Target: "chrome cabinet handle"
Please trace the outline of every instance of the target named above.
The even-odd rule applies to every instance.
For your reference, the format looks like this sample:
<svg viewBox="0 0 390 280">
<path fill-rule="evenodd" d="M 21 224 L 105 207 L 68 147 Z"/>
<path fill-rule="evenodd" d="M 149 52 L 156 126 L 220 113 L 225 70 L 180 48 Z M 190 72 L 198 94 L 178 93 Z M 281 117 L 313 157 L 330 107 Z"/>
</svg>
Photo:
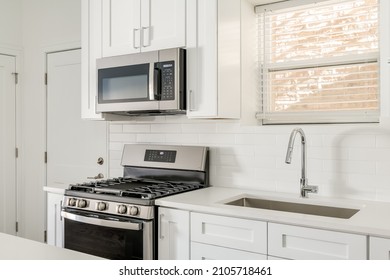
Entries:
<svg viewBox="0 0 390 280">
<path fill-rule="evenodd" d="M 159 224 L 158 228 L 159 232 L 159 239 L 164 239 L 164 236 L 162 234 L 162 219 L 164 216 L 164 214 L 160 214 L 159 220 Z"/>
<path fill-rule="evenodd" d="M 104 177 L 105 176 L 101 173 L 97 174 L 96 176 L 92 177 L 87 177 L 87 179 L 103 179 Z"/>
<path fill-rule="evenodd" d="M 137 28 L 133 29 L 133 45 L 134 49 L 139 49 L 140 47 L 139 45 L 137 48 L 136 43 L 136 32 L 140 31 L 140 29 L 135 29 Z"/>
<path fill-rule="evenodd" d="M 188 106 L 190 112 L 195 111 L 197 110 L 193 107 L 194 101 L 193 103 L 193 98 L 194 94 L 193 90 L 189 90 L 188 103 L 189 103 Z"/>
<path fill-rule="evenodd" d="M 150 34 L 150 27 L 142 27 L 142 45 L 143 47 L 147 47 L 151 45 Z M 145 38 L 147 38 L 147 42 L 149 43 L 145 44 Z M 147 33 L 147 37 L 146 35 Z"/>
</svg>

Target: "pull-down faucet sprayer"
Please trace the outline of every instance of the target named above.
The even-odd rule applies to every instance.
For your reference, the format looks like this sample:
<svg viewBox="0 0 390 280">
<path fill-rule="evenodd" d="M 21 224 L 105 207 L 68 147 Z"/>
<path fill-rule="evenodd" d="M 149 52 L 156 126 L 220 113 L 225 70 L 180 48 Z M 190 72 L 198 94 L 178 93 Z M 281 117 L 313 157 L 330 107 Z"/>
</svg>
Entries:
<svg viewBox="0 0 390 280">
<path fill-rule="evenodd" d="M 301 137 L 301 169 L 300 190 L 300 194 L 302 198 L 308 197 L 306 193 L 316 193 L 318 192 L 318 188 L 319 187 L 315 186 L 308 185 L 308 180 L 306 177 L 306 164 L 307 160 L 306 155 L 306 137 L 302 129 L 300 128 L 296 128 L 291 132 L 287 150 L 285 162 L 290 165 L 291 161 L 295 139 L 297 134 L 299 133 Z"/>
</svg>

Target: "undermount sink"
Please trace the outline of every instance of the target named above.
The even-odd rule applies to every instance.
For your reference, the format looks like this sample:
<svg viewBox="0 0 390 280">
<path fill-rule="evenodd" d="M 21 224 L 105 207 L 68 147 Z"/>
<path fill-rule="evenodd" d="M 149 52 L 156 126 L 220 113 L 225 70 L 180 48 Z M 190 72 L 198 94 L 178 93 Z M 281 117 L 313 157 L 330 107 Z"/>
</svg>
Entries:
<svg viewBox="0 0 390 280">
<path fill-rule="evenodd" d="M 359 211 L 359 209 L 343 208 L 330 206 L 326 206 L 310 204 L 306 204 L 289 202 L 256 198 L 244 197 L 225 203 L 226 205 L 230 205 L 243 207 L 256 208 L 279 211 L 313 215 L 329 217 L 345 219 L 349 219 Z"/>
</svg>

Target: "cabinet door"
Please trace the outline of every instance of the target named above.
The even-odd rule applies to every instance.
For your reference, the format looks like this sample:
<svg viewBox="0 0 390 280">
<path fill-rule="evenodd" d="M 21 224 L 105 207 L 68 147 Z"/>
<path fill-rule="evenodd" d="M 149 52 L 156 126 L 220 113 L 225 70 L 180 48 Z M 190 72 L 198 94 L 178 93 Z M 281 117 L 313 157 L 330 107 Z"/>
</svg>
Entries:
<svg viewBox="0 0 390 280">
<path fill-rule="evenodd" d="M 370 237 L 369 240 L 369 259 L 374 260 L 390 260 L 390 239 L 375 237 Z"/>
<path fill-rule="evenodd" d="M 160 207 L 158 209 L 159 213 L 158 220 L 158 260 L 187 260 L 190 258 L 189 251 L 190 247 L 189 222 L 189 213 L 188 211 L 172 209 Z"/>
<path fill-rule="evenodd" d="M 191 213 L 191 241 L 235 249 L 240 250 L 263 254 L 267 254 L 267 226 L 266 222 L 220 216 L 197 213 Z"/>
<path fill-rule="evenodd" d="M 63 227 L 61 215 L 61 207 L 63 195 L 52 193 L 47 193 L 47 244 L 59 247 L 63 247 Z"/>
<path fill-rule="evenodd" d="M 267 259 L 266 255 L 258 254 L 250 252 L 238 250 L 222 247 L 205 244 L 195 242 L 191 242 L 191 260 L 265 260 Z"/>
<path fill-rule="evenodd" d="M 187 93 L 188 107 L 187 116 L 190 118 L 240 118 L 241 90 L 241 0 L 187 0 Z"/>
<path fill-rule="evenodd" d="M 268 254 L 272 256 L 291 259 L 310 260 L 326 260 L 349 259 L 360 260 L 367 259 L 367 236 L 323 230 L 285 225 L 280 224 L 268 223 Z"/>
<path fill-rule="evenodd" d="M 96 119 L 100 120 L 103 119 L 101 114 L 96 113 L 97 80 L 96 67 L 96 59 L 101 58 L 102 56 L 101 42 L 102 38 L 101 36 L 102 22 L 101 14 L 102 10 L 102 0 L 82 0 L 81 4 L 82 20 L 81 22 L 82 26 L 81 42 L 82 40 L 81 59 L 81 84 L 82 88 L 81 95 L 81 117 L 84 119 Z"/>
<path fill-rule="evenodd" d="M 141 1 L 141 46 L 142 52 L 179 47 L 185 47 L 186 40 L 185 36 L 186 28 L 186 0 L 151 0 L 149 1 Z"/>
<path fill-rule="evenodd" d="M 191 118 L 208 117 L 210 118 L 217 117 L 218 111 L 217 94 L 218 96 L 218 63 L 217 59 L 218 43 L 217 39 L 218 27 L 218 20 L 217 16 L 218 10 L 218 0 L 188 0 L 187 7 L 187 81 L 188 107 L 187 115 Z"/>
<path fill-rule="evenodd" d="M 141 30 L 140 26 L 141 20 L 141 0 L 103 0 L 102 21 L 103 19 L 102 34 L 102 51 L 103 57 L 120 55 L 140 52 L 141 42 Z"/>
</svg>

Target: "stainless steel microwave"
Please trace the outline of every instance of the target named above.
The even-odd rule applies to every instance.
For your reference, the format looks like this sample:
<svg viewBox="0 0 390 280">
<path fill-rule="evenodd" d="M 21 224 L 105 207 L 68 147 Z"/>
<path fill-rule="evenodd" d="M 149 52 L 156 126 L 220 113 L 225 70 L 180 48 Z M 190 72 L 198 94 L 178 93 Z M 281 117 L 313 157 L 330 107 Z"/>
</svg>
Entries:
<svg viewBox="0 0 390 280">
<path fill-rule="evenodd" d="M 125 115 L 141 115 L 174 114 L 185 113 L 186 107 L 186 57 L 184 49 L 177 48 L 150 52 L 103 58 L 97 60 L 97 66 L 98 86 L 96 110 L 99 113 L 111 113 Z"/>
</svg>

